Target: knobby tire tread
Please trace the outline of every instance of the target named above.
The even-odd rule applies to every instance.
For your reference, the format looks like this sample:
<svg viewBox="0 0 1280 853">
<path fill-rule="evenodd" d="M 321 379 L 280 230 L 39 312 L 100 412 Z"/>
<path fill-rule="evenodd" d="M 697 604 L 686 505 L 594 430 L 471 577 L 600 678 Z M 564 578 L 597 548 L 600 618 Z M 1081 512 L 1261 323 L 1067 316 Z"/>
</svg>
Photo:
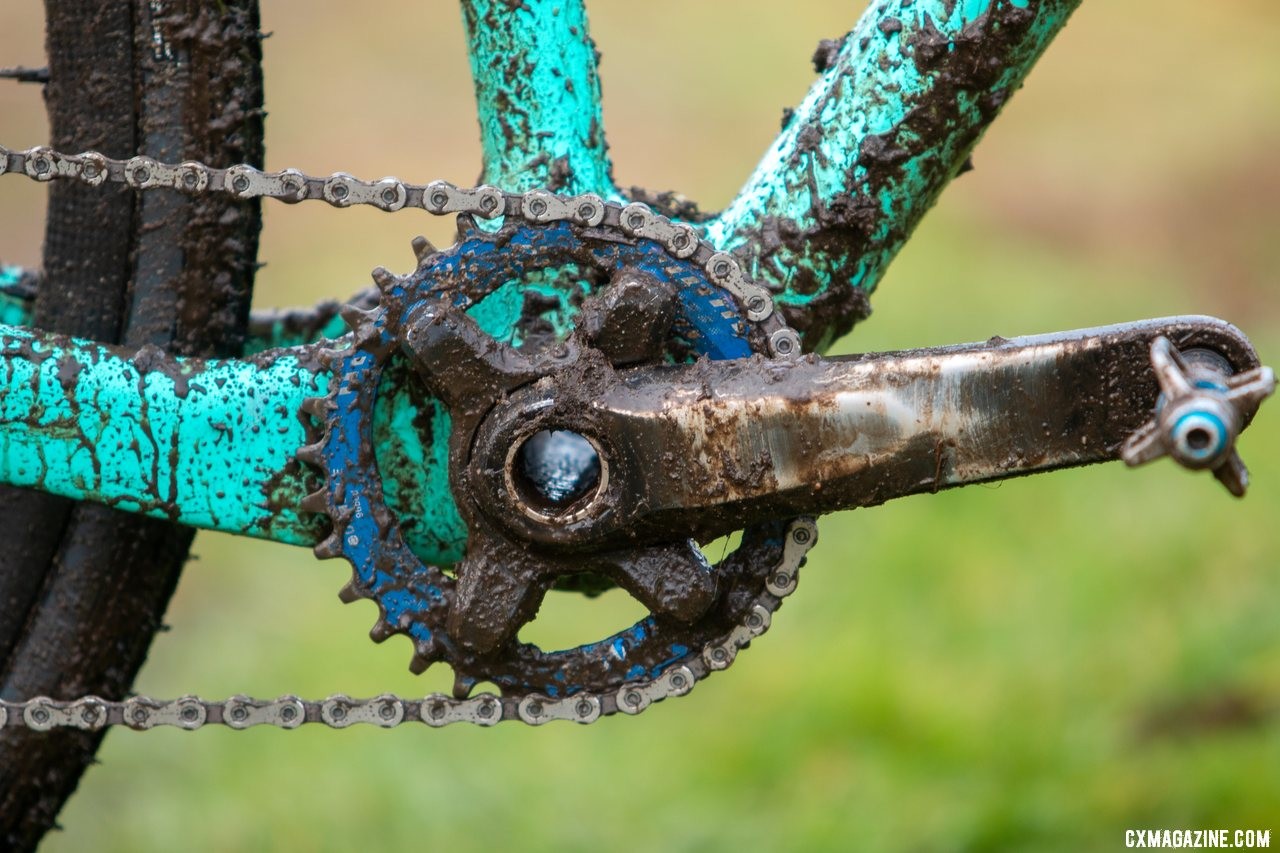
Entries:
<svg viewBox="0 0 1280 853">
<path fill-rule="evenodd" d="M 256 0 L 230 0 L 219 5 L 187 0 L 110 2 L 106 0 L 45 0 L 50 81 L 46 90 L 52 144 L 59 150 L 96 150 L 116 158 L 142 153 L 165 160 L 198 159 L 212 164 L 262 163 L 261 38 Z M 257 203 L 159 192 L 140 197 L 127 190 L 52 182 L 44 250 L 44 279 L 36 300 L 34 324 L 41 329 L 138 347 L 152 345 L 188 355 L 236 355 L 244 344 L 261 217 Z M 0 697 L 16 700 L 42 695 L 63 699 L 91 693 L 116 700 L 125 696 L 142 663 L 185 562 L 193 533 L 186 527 L 28 490 L 0 487 L 0 507 L 8 534 L 0 555 Z M 0 850 L 34 850 L 94 757 L 103 734 L 62 729 L 41 735 L 12 725 L 0 731 Z"/>
</svg>

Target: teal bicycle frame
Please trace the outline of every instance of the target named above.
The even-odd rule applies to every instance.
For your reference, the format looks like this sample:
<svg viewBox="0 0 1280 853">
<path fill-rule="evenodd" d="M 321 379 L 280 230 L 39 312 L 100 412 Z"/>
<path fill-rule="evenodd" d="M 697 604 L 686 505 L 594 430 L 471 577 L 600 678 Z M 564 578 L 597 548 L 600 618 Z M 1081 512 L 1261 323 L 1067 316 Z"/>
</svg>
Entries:
<svg viewBox="0 0 1280 853">
<path fill-rule="evenodd" d="M 767 285 L 807 349 L 822 351 L 868 313 L 869 297 L 888 265 L 949 181 L 964 169 L 970 152 L 1080 0 L 877 0 L 845 38 L 814 58 L 821 74 L 736 198 L 720 214 L 695 224 L 715 246 L 740 254 L 754 279 Z M 168 360 L 166 370 L 149 369 L 163 360 L 159 351 L 136 353 L 28 330 L 23 300 L 9 295 L 0 306 L 0 409 L 0 480 L 205 528 L 312 546 L 323 534 L 321 516 L 299 510 L 299 501 L 318 484 L 293 458 L 307 436 L 295 416 L 306 398 L 325 394 L 331 377 L 279 338 L 262 339 L 243 360 Z M 517 9 L 497 0 L 463 0 L 483 150 L 483 181 L 514 192 L 543 186 L 564 193 L 595 192 L 613 200 L 625 197 L 613 183 L 601 109 L 599 78 L 583 0 L 530 0 Z M 438 409 L 430 436 L 406 436 L 404 454 L 413 464 L 398 485 L 400 504 L 413 507 L 428 534 L 410 542 L 423 561 L 451 562 L 459 558 L 466 534 L 449 491 L 446 464 L 448 414 Z M 413 411 L 386 412 L 390 430 L 412 423 Z M 20 270 L 0 270 L 0 287 L 17 282 Z"/>
</svg>

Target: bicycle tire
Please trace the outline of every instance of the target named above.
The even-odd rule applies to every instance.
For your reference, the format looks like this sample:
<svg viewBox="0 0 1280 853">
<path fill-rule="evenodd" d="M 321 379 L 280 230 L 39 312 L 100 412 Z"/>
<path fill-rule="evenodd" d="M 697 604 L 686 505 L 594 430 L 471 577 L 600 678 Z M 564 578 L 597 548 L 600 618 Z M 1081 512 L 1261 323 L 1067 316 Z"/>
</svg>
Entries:
<svg viewBox="0 0 1280 853">
<path fill-rule="evenodd" d="M 217 13 L 195 0 L 157 4 L 144 0 L 116 4 L 84 0 L 45 0 L 50 80 L 45 92 L 53 145 L 63 150 L 98 150 L 114 158 L 143 153 L 159 159 L 261 164 L 263 151 L 261 51 L 257 0 L 228 0 Z M 139 347 L 150 345 L 187 355 L 236 355 L 244 345 L 261 220 L 257 203 L 156 192 L 140 198 L 129 191 L 56 183 L 51 187 L 43 257 L 44 275 L 35 303 L 35 326 L 81 337 Z M 0 492 L 0 506 L 11 532 L 0 560 L 0 695 L 69 697 L 88 693 L 121 699 L 143 662 L 188 553 L 194 531 L 184 526 L 5 486 Z M 10 726 L 0 731 L 0 849 L 34 850 L 91 761 L 103 734 L 65 730 L 43 735 Z"/>
</svg>

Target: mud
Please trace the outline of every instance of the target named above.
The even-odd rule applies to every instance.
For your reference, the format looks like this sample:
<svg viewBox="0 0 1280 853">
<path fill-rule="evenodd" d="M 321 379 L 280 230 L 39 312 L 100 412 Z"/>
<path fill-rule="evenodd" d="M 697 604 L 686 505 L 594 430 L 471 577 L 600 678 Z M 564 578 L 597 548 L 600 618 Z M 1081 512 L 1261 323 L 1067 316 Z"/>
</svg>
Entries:
<svg viewBox="0 0 1280 853">
<path fill-rule="evenodd" d="M 195 0 L 168 3 L 169 17 L 153 22 L 148 0 L 107 4 L 80 0 L 46 0 L 50 78 L 47 94 L 54 148 L 71 151 L 95 149 L 118 159 L 138 153 L 216 163 L 261 162 L 261 87 L 257 7 L 253 0 L 228 0 L 221 15 Z M 36 327 L 106 342 L 148 343 L 188 354 L 235 354 L 243 342 L 259 223 L 256 205 L 217 199 L 190 200 L 153 192 L 157 206 L 142 205 L 128 189 L 52 183 L 42 283 L 35 301 Z M 92 694 L 122 699 L 146 653 L 187 553 L 192 532 L 163 522 L 6 488 L 0 501 L 10 535 L 0 556 L 0 654 L 4 698 Z M 9 727 L 0 732 L 0 848 L 33 850 L 77 782 L 102 735 L 63 731 L 41 735 Z"/>
<path fill-rule="evenodd" d="M 697 202 L 675 191 L 655 191 L 632 185 L 626 192 L 628 198 L 646 204 L 657 212 L 671 219 L 693 223 L 700 223 L 711 219 L 715 214 L 702 211 Z"/>
<path fill-rule="evenodd" d="M 952 177 L 972 167 L 969 152 L 1011 94 L 999 84 L 1008 69 L 1024 65 L 1034 40 L 1027 36 L 1037 12 L 996 3 L 992 9 L 966 26 L 953 43 L 929 21 L 907 38 L 902 52 L 921 75 L 935 82 L 888 134 L 866 137 L 842 184 L 850 189 L 824 202 L 815 185 L 808 187 L 814 202 L 804 227 L 790 220 L 766 216 L 752 235 L 764 271 L 776 266 L 785 271 L 788 290 L 800 296 L 822 294 L 799 309 L 783 305 L 784 316 L 802 335 L 807 351 L 821 348 L 870 314 L 868 293 L 875 280 L 857 287 L 841 282 L 863 259 L 877 269 L 884 264 L 878 256 L 899 246 Z M 821 156 L 822 129 L 813 125 L 799 129 L 798 143 L 784 169 L 791 174 L 807 174 L 810 159 Z M 813 56 L 814 69 L 821 74 L 834 68 L 845 40 L 825 39 L 818 44 Z M 908 160 L 920 168 L 923 182 L 932 193 L 922 200 L 897 190 Z M 961 103 L 976 96 L 982 121 L 970 122 L 961 115 Z M 887 16 L 877 24 L 885 35 L 904 32 L 903 22 Z M 913 206 L 886 212 L 880 208 L 883 194 Z M 896 224 L 887 235 L 878 230 L 886 220 Z M 792 124 L 793 115 L 784 114 L 783 127 Z M 841 87 L 835 86 L 827 97 L 836 97 Z M 824 112 L 820 103 L 813 114 Z"/>
</svg>

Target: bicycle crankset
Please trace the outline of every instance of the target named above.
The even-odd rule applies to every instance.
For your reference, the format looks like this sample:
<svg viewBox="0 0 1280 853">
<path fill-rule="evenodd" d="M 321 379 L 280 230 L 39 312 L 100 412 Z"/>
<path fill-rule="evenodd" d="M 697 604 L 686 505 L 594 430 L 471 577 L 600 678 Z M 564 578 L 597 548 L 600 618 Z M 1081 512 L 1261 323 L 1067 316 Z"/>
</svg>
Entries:
<svg viewBox="0 0 1280 853">
<path fill-rule="evenodd" d="M 354 566 L 344 599 L 372 598 L 380 608 L 374 639 L 405 633 L 414 641 L 414 671 L 447 660 L 456 674 L 454 695 L 409 702 L 398 698 L 205 702 L 199 699 L 0 703 L 0 716 L 35 728 L 275 723 L 376 724 L 572 720 L 585 722 L 686 692 L 766 629 L 817 535 L 810 516 L 921 492 L 1122 457 L 1133 465 L 1166 453 L 1190 468 L 1209 468 L 1237 495 L 1246 483 L 1234 442 L 1276 380 L 1236 328 L 1213 318 L 1181 317 L 1021 339 L 843 358 L 808 355 L 737 260 L 641 204 L 618 205 L 600 198 L 382 182 L 229 169 L 0 149 L 0 172 L 278 198 L 459 214 L 459 241 L 441 252 L 419 241 L 417 268 L 404 277 L 377 270 L 378 296 L 343 310 L 351 331 L 342 338 L 264 352 L 238 361 L 177 360 L 152 349 L 134 353 L 11 327 L 0 329 L 0 359 L 8 376 L 0 479 L 187 522 L 303 544 Z M 647 618 L 615 634 L 569 650 L 547 651 L 518 640 L 552 587 L 596 588 L 619 584 L 650 610 Z M 742 545 L 715 566 L 704 559 L 698 544 L 742 529 Z M 479 680 L 496 683 L 502 696 L 470 694 Z"/>
</svg>

